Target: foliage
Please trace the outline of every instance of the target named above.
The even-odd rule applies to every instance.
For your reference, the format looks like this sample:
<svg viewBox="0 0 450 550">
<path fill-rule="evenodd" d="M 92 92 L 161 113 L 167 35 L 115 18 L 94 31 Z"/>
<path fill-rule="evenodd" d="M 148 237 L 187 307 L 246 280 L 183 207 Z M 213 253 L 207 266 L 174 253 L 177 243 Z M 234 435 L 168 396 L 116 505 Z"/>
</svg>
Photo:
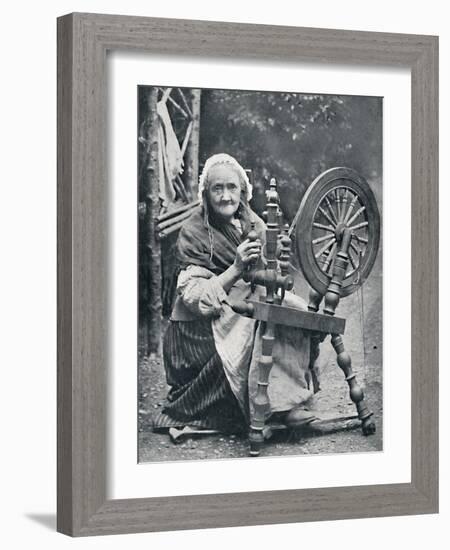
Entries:
<svg viewBox="0 0 450 550">
<path fill-rule="evenodd" d="M 282 208 L 287 219 L 292 220 L 304 193 L 314 178 L 326 169 L 336 166 L 350 166 L 367 178 L 381 176 L 382 133 L 381 98 L 371 97 L 223 90 L 203 90 L 200 132 L 200 161 L 201 165 L 212 153 L 227 152 L 236 157 L 244 167 L 253 169 L 255 184 L 255 196 L 252 207 L 261 212 L 264 205 L 264 189 L 271 177 L 277 178 Z"/>
</svg>

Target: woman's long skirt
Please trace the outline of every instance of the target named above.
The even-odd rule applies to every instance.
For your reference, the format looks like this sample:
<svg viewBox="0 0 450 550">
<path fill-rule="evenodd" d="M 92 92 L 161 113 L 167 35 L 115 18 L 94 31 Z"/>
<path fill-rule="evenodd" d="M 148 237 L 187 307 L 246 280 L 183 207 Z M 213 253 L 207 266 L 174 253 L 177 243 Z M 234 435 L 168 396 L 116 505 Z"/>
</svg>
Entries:
<svg viewBox="0 0 450 550">
<path fill-rule="evenodd" d="M 188 425 L 202 428 L 215 429 L 225 433 L 234 433 L 243 432 L 247 429 L 245 417 L 231 389 L 215 346 L 210 319 L 191 321 L 171 321 L 164 337 L 163 357 L 167 383 L 171 387 L 164 408 L 153 418 L 153 428 L 157 430 Z"/>
</svg>

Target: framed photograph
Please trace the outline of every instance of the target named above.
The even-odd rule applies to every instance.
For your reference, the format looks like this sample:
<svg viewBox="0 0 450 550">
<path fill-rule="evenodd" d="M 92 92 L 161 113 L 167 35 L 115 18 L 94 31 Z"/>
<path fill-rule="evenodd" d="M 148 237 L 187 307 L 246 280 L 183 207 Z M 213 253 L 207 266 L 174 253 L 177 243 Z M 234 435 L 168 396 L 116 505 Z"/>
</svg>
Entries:
<svg viewBox="0 0 450 550">
<path fill-rule="evenodd" d="M 438 222 L 438 37 L 72 13 L 58 19 L 58 531 L 74 536 L 309 521 L 438 512 Z"/>
</svg>

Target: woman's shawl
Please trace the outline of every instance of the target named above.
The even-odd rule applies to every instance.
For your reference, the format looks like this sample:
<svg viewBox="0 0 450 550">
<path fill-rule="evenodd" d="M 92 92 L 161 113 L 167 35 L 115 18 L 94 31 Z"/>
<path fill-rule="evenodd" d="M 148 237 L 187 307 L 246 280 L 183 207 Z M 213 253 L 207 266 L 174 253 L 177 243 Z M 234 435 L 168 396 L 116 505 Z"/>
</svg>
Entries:
<svg viewBox="0 0 450 550">
<path fill-rule="evenodd" d="M 193 212 L 187 221 L 180 230 L 177 245 L 177 255 L 178 265 L 180 270 L 192 265 L 203 267 L 218 275 L 222 273 L 233 264 L 236 254 L 236 250 L 239 245 L 246 237 L 250 229 L 250 221 L 255 221 L 255 229 L 261 238 L 263 238 L 264 224 L 256 214 L 249 210 L 250 220 L 241 218 L 242 226 L 242 235 L 232 223 L 224 223 L 216 218 L 210 212 L 208 225 L 205 220 L 202 207 L 198 206 Z"/>
</svg>

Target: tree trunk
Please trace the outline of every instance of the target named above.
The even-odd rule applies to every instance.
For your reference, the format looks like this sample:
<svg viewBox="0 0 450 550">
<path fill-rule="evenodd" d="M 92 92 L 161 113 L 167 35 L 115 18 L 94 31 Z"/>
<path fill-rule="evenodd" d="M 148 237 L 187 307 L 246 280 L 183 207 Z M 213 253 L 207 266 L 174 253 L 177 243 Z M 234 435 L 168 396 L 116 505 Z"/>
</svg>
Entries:
<svg viewBox="0 0 450 550">
<path fill-rule="evenodd" d="M 147 267 L 146 271 L 147 281 L 147 309 L 146 314 L 147 354 L 159 354 L 161 347 L 161 248 L 156 229 L 157 218 L 160 210 L 159 195 L 158 135 L 159 122 L 156 107 L 157 103 L 158 91 L 156 87 L 151 87 L 147 100 L 148 113 L 146 123 L 147 133 L 146 137 L 147 149 L 147 165 L 144 174 L 145 203 L 146 207 L 145 216 L 146 238 L 147 238 L 146 249 Z"/>
<path fill-rule="evenodd" d="M 198 89 L 191 89 L 191 108 L 193 119 L 193 125 L 190 139 L 186 150 L 185 167 L 185 180 L 190 201 L 197 199 L 198 189 L 199 165 L 199 143 L 200 121 L 200 107 L 201 91 Z"/>
</svg>

